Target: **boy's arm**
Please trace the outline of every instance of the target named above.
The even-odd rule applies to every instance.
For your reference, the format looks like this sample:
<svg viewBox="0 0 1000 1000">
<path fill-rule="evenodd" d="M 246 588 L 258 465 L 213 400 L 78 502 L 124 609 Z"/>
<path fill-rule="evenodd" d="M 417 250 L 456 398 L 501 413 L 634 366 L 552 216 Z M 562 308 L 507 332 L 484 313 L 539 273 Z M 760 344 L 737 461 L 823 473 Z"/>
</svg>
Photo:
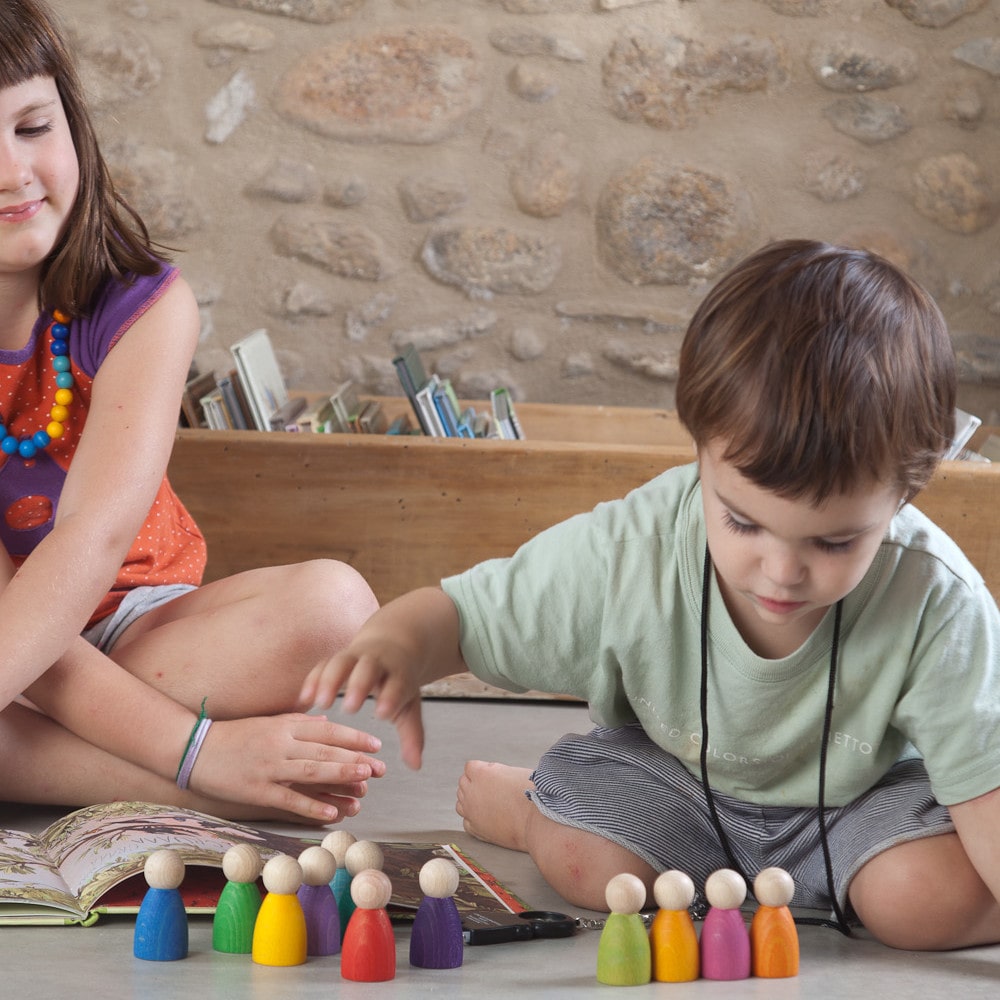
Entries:
<svg viewBox="0 0 1000 1000">
<path fill-rule="evenodd" d="M 1000 787 L 979 797 L 948 807 L 963 847 L 976 870 L 996 899 L 1000 904 L 1000 837 L 996 834 L 1000 827 Z"/>
<path fill-rule="evenodd" d="M 314 669 L 306 679 L 299 697 L 302 707 L 329 708 L 339 692 L 343 691 L 343 709 L 350 713 L 357 712 L 369 694 L 376 696 L 375 713 L 378 718 L 391 720 L 398 730 L 403 760 L 411 767 L 419 768 L 423 743 L 423 731 L 420 707 L 420 689 L 426 683 L 467 669 L 460 647 L 459 615 L 454 603 L 439 587 L 428 587 L 411 592 L 388 603 L 368 619 L 348 646 L 338 654 Z"/>
</svg>

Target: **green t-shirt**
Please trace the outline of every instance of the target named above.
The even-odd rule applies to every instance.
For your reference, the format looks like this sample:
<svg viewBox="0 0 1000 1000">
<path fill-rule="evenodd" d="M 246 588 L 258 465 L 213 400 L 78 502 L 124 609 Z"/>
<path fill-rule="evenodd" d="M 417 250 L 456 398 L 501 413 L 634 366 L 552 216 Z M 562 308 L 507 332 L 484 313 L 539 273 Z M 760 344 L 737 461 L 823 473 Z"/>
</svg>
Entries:
<svg viewBox="0 0 1000 1000">
<path fill-rule="evenodd" d="M 654 741 L 700 774 L 700 630 L 705 527 L 696 465 L 670 470 L 631 493 L 541 532 L 508 559 L 489 560 L 441 583 L 460 611 L 462 653 L 470 669 L 486 682 L 515 691 L 533 689 L 575 696 L 587 701 L 595 723 L 612 727 L 639 722 Z M 985 584 L 957 546 L 919 511 L 908 505 L 895 517 L 866 576 L 844 602 L 835 704 L 827 762 L 826 803 L 844 805 L 873 785 L 898 758 L 917 752 L 924 758 L 936 798 L 947 806 L 1000 787 L 1000 613 Z M 799 650 L 779 661 L 760 658 L 748 648 L 729 616 L 713 576 L 709 615 L 709 771 L 712 788 L 760 805 L 815 806 L 833 627 L 833 609 Z"/>
</svg>

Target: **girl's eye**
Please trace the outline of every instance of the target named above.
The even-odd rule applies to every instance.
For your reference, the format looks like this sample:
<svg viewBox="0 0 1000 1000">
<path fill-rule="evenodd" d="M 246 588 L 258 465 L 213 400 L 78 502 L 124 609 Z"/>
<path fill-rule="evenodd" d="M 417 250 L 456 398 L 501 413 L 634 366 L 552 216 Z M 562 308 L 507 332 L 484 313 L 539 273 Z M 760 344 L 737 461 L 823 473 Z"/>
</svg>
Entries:
<svg viewBox="0 0 1000 1000">
<path fill-rule="evenodd" d="M 23 137 L 32 138 L 42 136 L 50 132 L 53 126 L 51 122 L 47 122 L 38 124 L 24 125 L 18 128 L 17 133 Z"/>
<path fill-rule="evenodd" d="M 731 531 L 738 535 L 747 535 L 755 533 L 758 529 L 756 525 L 739 521 L 728 511 L 724 511 L 723 518 L 725 526 Z"/>
</svg>

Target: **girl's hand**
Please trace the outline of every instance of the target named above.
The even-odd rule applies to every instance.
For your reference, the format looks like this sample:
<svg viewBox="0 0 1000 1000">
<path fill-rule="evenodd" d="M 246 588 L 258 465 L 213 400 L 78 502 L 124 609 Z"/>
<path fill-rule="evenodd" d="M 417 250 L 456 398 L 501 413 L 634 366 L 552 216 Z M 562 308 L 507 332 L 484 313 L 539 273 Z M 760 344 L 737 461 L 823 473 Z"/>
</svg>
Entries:
<svg viewBox="0 0 1000 1000">
<path fill-rule="evenodd" d="M 222 800 L 266 807 L 323 824 L 357 813 L 369 779 L 381 777 L 385 772 L 385 762 L 368 755 L 378 751 L 382 745 L 375 736 L 334 723 L 320 716 L 287 714 L 277 716 L 217 721 L 209 729 L 191 775 L 190 786 L 194 791 Z"/>
</svg>

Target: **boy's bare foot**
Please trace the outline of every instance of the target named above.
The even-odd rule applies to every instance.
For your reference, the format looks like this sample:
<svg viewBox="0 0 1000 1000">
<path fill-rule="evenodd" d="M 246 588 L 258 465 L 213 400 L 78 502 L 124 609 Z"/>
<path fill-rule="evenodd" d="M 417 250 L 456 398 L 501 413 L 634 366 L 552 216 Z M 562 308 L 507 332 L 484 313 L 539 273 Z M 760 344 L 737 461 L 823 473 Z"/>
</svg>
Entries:
<svg viewBox="0 0 1000 1000">
<path fill-rule="evenodd" d="M 467 762 L 458 787 L 456 811 L 464 820 L 464 829 L 476 838 L 499 846 L 526 852 L 525 834 L 531 811 L 536 809 L 524 793 L 532 787 L 531 769 L 515 767 L 498 763 L 474 760 Z"/>
</svg>

